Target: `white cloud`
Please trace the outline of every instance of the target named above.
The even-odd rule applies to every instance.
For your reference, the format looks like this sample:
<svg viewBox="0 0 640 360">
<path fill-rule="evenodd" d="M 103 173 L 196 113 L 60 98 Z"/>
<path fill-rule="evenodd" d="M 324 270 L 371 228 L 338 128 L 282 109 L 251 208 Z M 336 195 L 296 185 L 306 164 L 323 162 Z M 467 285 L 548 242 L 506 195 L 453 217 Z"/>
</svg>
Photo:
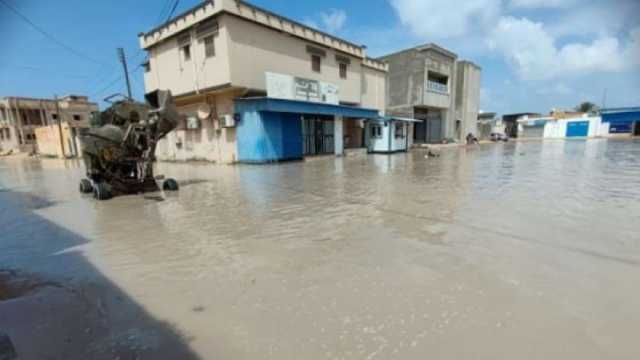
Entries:
<svg viewBox="0 0 640 360">
<path fill-rule="evenodd" d="M 490 48 L 503 54 L 508 62 L 523 80 L 542 80 L 592 72 L 622 71 L 630 66 L 629 59 L 636 51 L 633 45 L 638 44 L 638 40 L 625 49 L 617 38 L 608 36 L 603 36 L 586 43 L 570 43 L 560 47 L 556 47 L 556 40 L 550 33 L 546 31 L 542 23 L 532 21 L 526 18 L 502 17 L 487 43 Z M 640 30 L 632 34 L 636 40 L 640 38 Z"/>
<path fill-rule="evenodd" d="M 572 6 L 576 4 L 580 0 L 511 0 L 511 4 L 513 7 L 526 8 L 532 9 L 535 8 L 567 8 Z"/>
<path fill-rule="evenodd" d="M 335 33 L 341 30 L 344 26 L 347 20 L 347 15 L 345 11 L 336 9 L 332 9 L 327 12 L 320 13 L 320 18 L 323 24 L 325 30 L 330 33 Z"/>
<path fill-rule="evenodd" d="M 500 14 L 501 0 L 432 0 L 428 1 L 420 0 L 389 0 L 403 24 L 407 26 L 418 36 L 427 37 L 443 38 L 460 37 L 476 31 L 483 31 L 496 21 Z"/>
</svg>

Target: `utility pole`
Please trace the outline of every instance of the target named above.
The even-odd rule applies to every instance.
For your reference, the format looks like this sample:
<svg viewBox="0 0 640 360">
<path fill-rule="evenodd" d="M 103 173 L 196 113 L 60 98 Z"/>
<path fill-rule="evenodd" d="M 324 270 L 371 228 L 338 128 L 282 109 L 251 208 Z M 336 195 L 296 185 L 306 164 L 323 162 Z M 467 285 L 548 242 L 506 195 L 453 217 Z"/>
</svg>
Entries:
<svg viewBox="0 0 640 360">
<path fill-rule="evenodd" d="M 123 66 L 126 82 L 128 95 L 129 99 L 132 99 L 132 95 L 130 82 L 128 68 L 124 50 L 123 48 L 118 48 L 117 50 L 119 59 Z"/>
<path fill-rule="evenodd" d="M 63 133 L 61 124 L 62 120 L 62 114 L 60 110 L 59 102 L 58 97 L 59 96 L 55 95 L 55 101 L 57 117 L 57 121 L 59 136 L 60 144 L 63 158 L 66 158 L 66 154 L 64 144 Z"/>
</svg>

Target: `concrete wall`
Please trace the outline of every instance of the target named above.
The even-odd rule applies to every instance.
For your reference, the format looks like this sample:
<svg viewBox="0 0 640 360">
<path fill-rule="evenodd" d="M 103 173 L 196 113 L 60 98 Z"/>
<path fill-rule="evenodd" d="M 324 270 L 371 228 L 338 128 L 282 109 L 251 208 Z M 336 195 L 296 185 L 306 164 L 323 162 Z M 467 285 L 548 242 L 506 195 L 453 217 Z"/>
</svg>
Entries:
<svg viewBox="0 0 640 360">
<path fill-rule="evenodd" d="M 158 89 L 171 90 L 174 96 L 178 96 L 196 92 L 215 87 L 219 87 L 229 84 L 231 80 L 229 59 L 229 38 L 227 24 L 223 19 L 218 19 L 219 28 L 214 37 L 215 56 L 207 58 L 205 54 L 205 44 L 197 38 L 193 29 L 185 31 L 181 36 L 191 34 L 191 61 L 185 61 L 178 43 L 178 37 L 170 38 L 149 50 L 149 57 L 150 71 L 144 74 L 146 92 L 150 92 Z"/>
<path fill-rule="evenodd" d="M 456 117 L 460 122 L 460 129 L 458 139 L 460 142 L 470 133 L 478 136 L 478 115 L 480 108 L 480 97 L 481 69 L 473 63 L 462 61 L 457 63 L 456 90 Z"/>
<path fill-rule="evenodd" d="M 61 158 L 66 157 L 81 157 L 82 155 L 81 144 L 73 128 L 67 122 L 60 124 L 60 128 L 57 124 L 36 128 L 35 131 L 37 142 L 37 151 L 39 155 L 57 157 Z M 61 144 L 61 134 L 63 144 Z"/>
<path fill-rule="evenodd" d="M 211 118 L 201 120 L 201 129 L 192 130 L 181 128 L 172 132 L 157 144 L 156 155 L 160 161 L 176 161 L 199 160 L 209 161 L 226 164 L 237 162 L 236 141 L 236 128 L 223 128 L 220 123 L 224 115 L 234 115 L 234 109 L 233 99 L 239 93 L 231 91 L 215 95 L 210 95 L 208 101 L 203 97 L 190 104 L 178 104 L 178 110 L 184 117 L 197 116 L 199 107 L 210 101 L 212 110 Z"/>
<path fill-rule="evenodd" d="M 362 65 L 362 85 L 361 83 L 362 98 L 360 104 L 362 107 L 374 109 L 378 109 L 381 115 L 386 114 L 386 99 L 387 77 L 387 73 Z"/>
<path fill-rule="evenodd" d="M 582 122 L 589 121 L 589 128 L 588 137 L 593 137 L 608 136 L 608 124 L 602 122 L 600 117 L 580 117 L 582 118 L 564 119 L 553 121 L 549 121 L 545 124 L 544 133 L 544 138 L 555 139 L 561 139 L 566 138 L 567 128 L 567 124 L 570 122 Z"/>
</svg>

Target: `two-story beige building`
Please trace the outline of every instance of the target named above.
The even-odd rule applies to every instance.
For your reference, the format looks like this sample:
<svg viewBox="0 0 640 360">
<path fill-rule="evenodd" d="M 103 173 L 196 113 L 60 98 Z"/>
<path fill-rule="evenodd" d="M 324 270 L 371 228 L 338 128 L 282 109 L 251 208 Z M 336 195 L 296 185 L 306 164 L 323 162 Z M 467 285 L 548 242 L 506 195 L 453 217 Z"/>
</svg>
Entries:
<svg viewBox="0 0 640 360">
<path fill-rule="evenodd" d="M 366 148 L 365 121 L 385 112 L 387 64 L 366 57 L 366 48 L 315 29 L 239 0 L 206 1 L 162 25 L 139 36 L 141 47 L 148 52 L 144 78 L 147 93 L 160 88 L 171 90 L 181 113 L 186 117 L 180 127 L 159 144 L 157 155 L 162 160 L 202 159 L 224 163 L 243 162 L 264 162 L 303 158 L 312 155 L 329 153 L 342 154 L 345 148 Z"/>
<path fill-rule="evenodd" d="M 19 97 L 6 97 L 0 100 L 0 150 L 6 152 L 43 153 L 47 155 L 58 155 L 47 153 L 50 141 L 59 144 L 58 148 L 65 147 L 64 156 L 76 156 L 80 154 L 78 137 L 81 129 L 88 128 L 91 114 L 98 111 L 98 104 L 89 102 L 87 96 L 69 95 L 56 100 Z M 51 135 L 44 139 L 38 139 L 36 135 L 46 133 L 40 128 L 51 128 Z M 61 143 L 60 128 L 67 129 L 68 136 L 63 135 Z M 59 128 L 57 124 L 64 124 Z M 39 144 L 39 140 L 43 141 L 43 144 Z"/>
</svg>

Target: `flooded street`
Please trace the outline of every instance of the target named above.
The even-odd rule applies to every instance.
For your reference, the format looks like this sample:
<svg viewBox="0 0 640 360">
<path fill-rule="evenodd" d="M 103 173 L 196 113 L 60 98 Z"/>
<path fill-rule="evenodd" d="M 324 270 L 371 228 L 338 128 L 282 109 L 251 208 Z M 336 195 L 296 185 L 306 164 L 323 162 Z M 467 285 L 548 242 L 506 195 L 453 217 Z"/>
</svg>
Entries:
<svg viewBox="0 0 640 360">
<path fill-rule="evenodd" d="M 168 330 L 144 343 L 146 348 L 160 348 L 171 334 L 199 359 L 637 359 L 640 353 L 637 335 L 640 317 L 640 141 L 572 141 L 524 142 L 445 150 L 440 158 L 425 159 L 425 152 L 309 161 L 266 166 L 218 166 L 206 164 L 158 164 L 159 171 L 181 182 L 180 193 L 122 197 L 101 203 L 78 193 L 77 184 L 84 174 L 80 161 L 0 158 L 0 268 L 41 275 L 63 283 L 86 284 L 99 288 L 105 284 L 145 315 L 145 321 L 108 326 L 101 338 L 113 339 L 164 324 Z M 0 313 L 0 327 L 15 337 L 17 352 L 25 342 L 6 325 Z M 141 350 L 141 359 L 175 358 L 169 354 L 148 356 Z M 82 348 L 91 348 L 103 340 L 89 337 Z M 43 332 L 64 332 L 64 324 Z"/>
</svg>

